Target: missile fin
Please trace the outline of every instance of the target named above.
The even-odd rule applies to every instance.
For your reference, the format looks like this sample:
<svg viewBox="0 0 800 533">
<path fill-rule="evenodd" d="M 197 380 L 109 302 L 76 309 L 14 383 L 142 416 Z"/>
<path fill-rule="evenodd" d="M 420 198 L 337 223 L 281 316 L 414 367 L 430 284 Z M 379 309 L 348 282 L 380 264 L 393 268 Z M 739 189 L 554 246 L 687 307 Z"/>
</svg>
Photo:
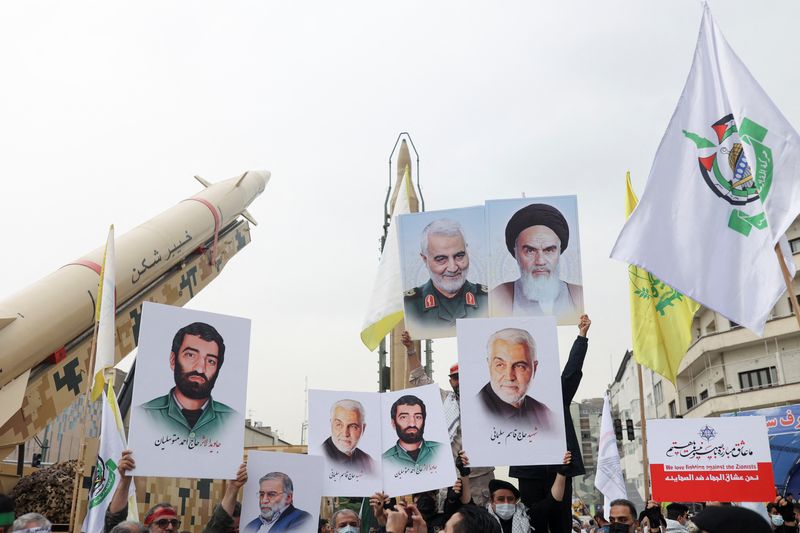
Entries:
<svg viewBox="0 0 800 533">
<path fill-rule="evenodd" d="M 210 182 L 201 177 L 197 175 L 195 175 L 194 178 L 203 185 L 207 188 L 208 187 L 212 185 Z"/>
<path fill-rule="evenodd" d="M 0 389 L 0 427 L 4 424 L 21 408 L 25 395 L 31 371 L 29 368 L 19 376 L 1 388 Z"/>
<path fill-rule="evenodd" d="M 244 172 L 240 178 L 239 178 L 234 186 L 234 187 L 238 187 L 247 175 L 249 171 Z"/>
<path fill-rule="evenodd" d="M 17 319 L 17 316 L 0 316 L 0 330 L 2 329 Z"/>
<path fill-rule="evenodd" d="M 257 222 L 249 212 L 246 209 L 241 212 L 242 216 L 252 224 L 255 226 L 259 225 L 258 224 Z"/>
</svg>

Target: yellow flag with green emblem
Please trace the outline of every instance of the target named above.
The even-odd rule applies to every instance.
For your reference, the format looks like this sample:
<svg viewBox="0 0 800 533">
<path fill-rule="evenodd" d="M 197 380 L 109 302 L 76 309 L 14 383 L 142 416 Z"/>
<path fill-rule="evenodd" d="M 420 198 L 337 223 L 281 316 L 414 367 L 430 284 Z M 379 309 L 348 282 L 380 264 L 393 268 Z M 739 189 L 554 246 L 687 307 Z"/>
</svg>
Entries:
<svg viewBox="0 0 800 533">
<path fill-rule="evenodd" d="M 663 376 L 674 384 L 680 363 L 692 339 L 691 328 L 693 316 L 701 305 L 667 285 L 647 271 L 634 265 L 629 265 L 631 323 L 633 342 L 633 355 L 637 362 Z M 626 176 L 626 219 L 630 216 L 639 201 L 632 189 L 629 171 Z"/>
</svg>

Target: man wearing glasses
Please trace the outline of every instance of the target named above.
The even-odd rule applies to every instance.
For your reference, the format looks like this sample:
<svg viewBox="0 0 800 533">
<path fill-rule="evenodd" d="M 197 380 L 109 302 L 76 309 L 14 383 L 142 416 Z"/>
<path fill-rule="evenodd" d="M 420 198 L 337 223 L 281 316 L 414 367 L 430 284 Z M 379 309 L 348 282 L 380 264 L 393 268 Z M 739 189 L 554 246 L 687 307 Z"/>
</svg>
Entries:
<svg viewBox="0 0 800 533">
<path fill-rule="evenodd" d="M 104 533 L 116 533 L 120 531 L 138 531 L 139 523 L 126 521 L 128 513 L 128 496 L 130 492 L 130 486 L 133 478 L 128 474 L 136 467 L 131 450 L 124 450 L 118 464 L 118 470 L 120 474 L 120 481 L 106 510 L 104 522 Z M 221 503 L 215 508 L 211 519 L 204 529 L 202 533 L 226 533 L 238 531 L 237 498 L 239 490 L 247 481 L 246 463 L 242 463 L 237 471 L 236 478 L 227 483 Z M 182 522 L 174 506 L 167 502 L 160 502 L 151 507 L 144 516 L 143 523 L 149 533 L 171 533 L 179 531 Z"/>
<path fill-rule="evenodd" d="M 302 527 L 312 517 L 309 513 L 293 506 L 293 483 L 289 476 L 281 472 L 270 472 L 259 479 L 259 493 L 260 515 L 247 524 L 243 530 L 247 533 L 254 533 L 263 532 L 277 533 L 293 531 Z"/>
</svg>

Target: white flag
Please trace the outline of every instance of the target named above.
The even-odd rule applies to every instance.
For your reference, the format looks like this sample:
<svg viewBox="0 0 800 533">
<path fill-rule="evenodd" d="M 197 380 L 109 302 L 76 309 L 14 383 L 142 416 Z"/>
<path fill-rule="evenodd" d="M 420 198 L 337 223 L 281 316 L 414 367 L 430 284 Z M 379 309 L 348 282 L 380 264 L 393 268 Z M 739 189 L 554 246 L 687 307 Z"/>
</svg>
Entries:
<svg viewBox="0 0 800 533">
<path fill-rule="evenodd" d="M 608 519 L 610 502 L 618 498 L 627 499 L 627 493 L 621 467 L 616 437 L 611 416 L 609 396 L 607 392 L 604 399 L 598 448 L 598 459 L 594 485 L 604 496 L 605 519 Z"/>
<path fill-rule="evenodd" d="M 800 211 L 800 138 L 726 42 L 706 5 L 691 71 L 672 118 L 656 154 L 643 197 L 623 229 L 611 254 L 613 258 L 642 267 L 657 277 L 648 297 L 659 298 L 659 305 L 670 306 L 671 292 L 662 290 L 661 282 L 761 335 L 772 308 L 786 290 L 774 248 L 780 240 L 789 271 L 795 271 L 784 235 Z"/>
<path fill-rule="evenodd" d="M 396 215 L 410 213 L 410 207 L 409 200 L 411 187 L 410 170 L 406 167 L 401 190 L 397 194 L 393 211 L 393 220 L 389 227 L 383 249 L 366 316 L 362 327 L 361 340 L 370 351 L 375 350 L 381 341 L 403 318 L 403 294 L 401 280 L 399 246 L 396 225 Z"/>
<path fill-rule="evenodd" d="M 104 518 L 106 510 L 113 496 L 120 479 L 117 462 L 125 449 L 125 443 L 122 423 L 113 390 L 110 386 L 111 396 L 102 391 L 102 419 L 100 443 L 89 499 L 87 514 L 84 520 L 81 531 L 87 533 L 102 533 L 104 529 Z"/>
<path fill-rule="evenodd" d="M 99 282 L 95 316 L 97 326 L 94 377 L 92 389 L 92 401 L 96 400 L 100 395 L 104 385 L 104 370 L 115 366 L 115 318 L 116 312 L 115 289 L 115 261 L 114 228 L 112 224 L 109 231 Z"/>
</svg>

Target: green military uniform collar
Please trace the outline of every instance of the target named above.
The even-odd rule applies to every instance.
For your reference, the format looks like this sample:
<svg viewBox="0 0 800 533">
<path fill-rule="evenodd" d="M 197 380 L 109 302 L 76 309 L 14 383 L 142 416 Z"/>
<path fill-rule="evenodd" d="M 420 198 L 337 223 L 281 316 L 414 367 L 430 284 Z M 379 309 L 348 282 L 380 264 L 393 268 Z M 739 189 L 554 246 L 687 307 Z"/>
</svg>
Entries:
<svg viewBox="0 0 800 533">
<path fill-rule="evenodd" d="M 449 314 L 457 318 L 462 318 L 466 316 L 466 312 L 464 307 L 478 308 L 477 297 L 479 288 L 476 284 L 467 280 L 455 296 L 448 298 L 435 288 L 430 278 L 421 288 L 423 302 L 424 312 L 439 308 L 439 314 Z"/>
<path fill-rule="evenodd" d="M 165 415 L 189 431 L 197 432 L 205 426 L 214 423 L 218 417 L 218 413 L 233 413 L 234 410 L 219 402 L 214 401 L 210 395 L 203 412 L 193 427 L 191 428 L 174 396 L 175 388 L 173 387 L 167 395 L 155 399 L 141 406 L 146 410 L 152 410 L 163 411 L 166 409 Z"/>
<path fill-rule="evenodd" d="M 429 464 L 434 462 L 434 456 L 440 444 L 439 442 L 423 440 L 417 456 L 416 461 L 397 443 L 383 454 L 383 458 L 393 460 L 401 463 L 418 464 Z"/>
</svg>

